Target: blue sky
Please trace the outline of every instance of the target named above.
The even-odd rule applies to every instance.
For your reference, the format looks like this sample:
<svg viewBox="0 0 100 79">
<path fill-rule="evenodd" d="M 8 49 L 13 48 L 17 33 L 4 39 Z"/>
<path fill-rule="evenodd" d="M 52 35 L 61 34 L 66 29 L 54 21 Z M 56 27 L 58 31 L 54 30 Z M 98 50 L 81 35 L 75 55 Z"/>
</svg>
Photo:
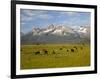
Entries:
<svg viewBox="0 0 100 79">
<path fill-rule="evenodd" d="M 20 16 L 21 22 L 20 21 L 21 25 L 21 31 L 24 33 L 26 33 L 32 30 L 32 28 L 41 28 L 48 27 L 46 26 L 53 24 L 58 25 L 60 24 L 61 26 L 61 24 L 65 25 L 70 26 L 73 28 L 78 28 L 79 26 L 86 25 L 90 25 L 90 19 L 91 17 L 89 12 L 78 12 L 64 11 L 60 11 L 46 10 L 41 10 L 27 9 L 21 9 L 20 12 L 21 10 L 20 14 L 21 12 Z"/>
</svg>

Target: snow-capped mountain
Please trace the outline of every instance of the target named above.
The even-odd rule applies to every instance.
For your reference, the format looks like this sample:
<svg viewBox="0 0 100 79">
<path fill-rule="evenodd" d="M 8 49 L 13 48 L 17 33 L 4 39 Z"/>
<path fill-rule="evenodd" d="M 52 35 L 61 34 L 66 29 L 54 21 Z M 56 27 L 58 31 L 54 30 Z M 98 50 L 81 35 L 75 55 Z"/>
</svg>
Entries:
<svg viewBox="0 0 100 79">
<path fill-rule="evenodd" d="M 33 35 L 39 35 L 43 34 L 50 35 L 48 34 L 53 35 L 66 35 L 70 33 L 74 34 L 75 33 L 73 29 L 69 27 L 65 26 L 58 25 L 54 26 L 53 24 L 51 25 L 46 28 L 38 29 L 40 28 L 34 28 L 32 31 Z"/>
<path fill-rule="evenodd" d="M 43 28 L 33 28 L 32 31 L 28 32 L 30 33 L 24 34 L 24 36 L 21 36 L 21 43 L 24 44 L 28 44 L 39 43 L 37 42 L 42 43 L 68 43 L 72 42 L 70 43 L 79 42 L 83 42 L 83 41 L 87 42 L 88 41 L 89 43 L 90 35 L 90 27 L 86 26 L 80 26 L 79 29 L 74 29 L 70 27 L 63 25 L 52 25 L 54 24 L 47 26 L 49 27 Z"/>
<path fill-rule="evenodd" d="M 81 37 L 85 37 L 90 38 L 90 27 L 88 26 L 80 26 L 80 27 L 77 31 L 80 35 Z"/>
<path fill-rule="evenodd" d="M 82 33 L 86 33 L 90 32 L 90 27 L 88 26 L 80 26 L 80 29 L 79 27 L 78 32 Z"/>
</svg>

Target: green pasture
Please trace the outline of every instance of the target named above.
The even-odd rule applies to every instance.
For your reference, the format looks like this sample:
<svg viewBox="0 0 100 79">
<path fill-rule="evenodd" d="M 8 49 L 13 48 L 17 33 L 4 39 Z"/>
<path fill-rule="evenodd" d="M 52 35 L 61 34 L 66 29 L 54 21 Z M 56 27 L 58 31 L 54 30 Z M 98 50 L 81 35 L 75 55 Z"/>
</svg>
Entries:
<svg viewBox="0 0 100 79">
<path fill-rule="evenodd" d="M 21 69 L 30 69 L 45 68 L 54 68 L 69 67 L 75 67 L 90 66 L 90 45 L 88 44 L 83 44 L 85 45 L 79 44 L 41 44 L 39 45 L 21 45 L 21 53 L 20 58 L 21 56 L 21 61 L 20 63 Z M 45 54 L 43 50 L 46 49 L 48 54 Z M 37 51 L 41 52 L 38 54 L 36 54 Z M 71 49 L 74 49 L 74 52 L 71 51 Z M 72 47 L 77 47 L 77 49 L 76 49 Z M 55 53 L 52 52 L 54 51 Z"/>
</svg>

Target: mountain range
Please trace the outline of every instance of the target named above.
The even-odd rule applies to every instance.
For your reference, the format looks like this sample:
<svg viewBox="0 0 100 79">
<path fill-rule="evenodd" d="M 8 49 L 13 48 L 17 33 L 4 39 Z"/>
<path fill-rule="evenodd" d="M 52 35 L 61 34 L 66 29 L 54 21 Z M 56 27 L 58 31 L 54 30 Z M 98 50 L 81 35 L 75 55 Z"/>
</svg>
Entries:
<svg viewBox="0 0 100 79">
<path fill-rule="evenodd" d="M 29 32 L 25 34 L 22 32 L 21 33 L 21 44 L 30 44 L 45 43 L 85 43 L 83 42 L 88 43 L 90 42 L 90 27 L 88 26 L 81 26 L 77 29 L 74 28 L 74 29 L 68 26 L 64 25 L 54 25 L 52 24 L 50 25 L 45 28 L 33 28 L 32 31 Z"/>
</svg>

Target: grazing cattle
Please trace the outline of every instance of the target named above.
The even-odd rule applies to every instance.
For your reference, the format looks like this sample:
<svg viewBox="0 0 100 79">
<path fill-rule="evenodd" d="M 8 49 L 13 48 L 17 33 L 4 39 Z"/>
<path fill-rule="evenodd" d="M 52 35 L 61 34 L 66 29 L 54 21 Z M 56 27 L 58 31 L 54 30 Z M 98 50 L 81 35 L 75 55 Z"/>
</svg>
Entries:
<svg viewBox="0 0 100 79">
<path fill-rule="evenodd" d="M 62 50 L 62 48 L 59 49 Z"/>
<path fill-rule="evenodd" d="M 72 47 L 75 48 L 77 51 L 77 47 L 76 46 Z"/>
<path fill-rule="evenodd" d="M 44 51 L 44 54 L 48 54 L 48 51 Z"/>
<path fill-rule="evenodd" d="M 48 54 L 48 51 L 45 49 L 43 49 L 44 54 Z"/>
<path fill-rule="evenodd" d="M 71 49 L 71 52 L 74 52 L 74 49 Z"/>
<path fill-rule="evenodd" d="M 38 51 L 34 53 L 36 54 L 34 55 L 39 55 L 40 53 L 40 51 Z"/>
<path fill-rule="evenodd" d="M 68 52 L 69 52 L 68 48 L 67 51 Z"/>
<path fill-rule="evenodd" d="M 83 48 L 84 47 L 80 47 L 81 51 Z"/>
</svg>

